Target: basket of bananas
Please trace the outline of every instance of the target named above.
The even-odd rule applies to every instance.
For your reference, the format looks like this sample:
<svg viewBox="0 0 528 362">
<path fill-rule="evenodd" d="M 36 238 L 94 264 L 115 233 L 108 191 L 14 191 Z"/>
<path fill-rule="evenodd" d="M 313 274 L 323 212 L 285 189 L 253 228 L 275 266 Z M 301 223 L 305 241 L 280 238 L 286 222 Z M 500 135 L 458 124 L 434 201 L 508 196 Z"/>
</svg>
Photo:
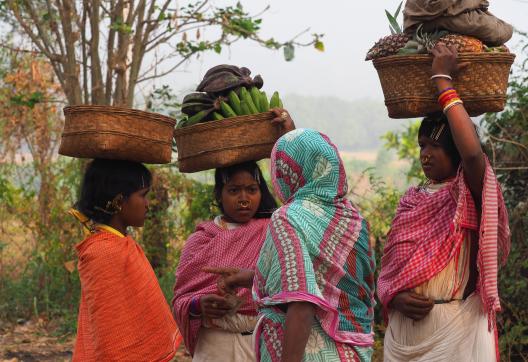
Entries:
<svg viewBox="0 0 528 362">
<path fill-rule="evenodd" d="M 169 117 L 159 114 L 137 110 L 111 106 L 95 105 L 81 105 L 64 107 L 65 123 L 58 154 L 79 158 L 100 158 L 126 160 L 145 163 L 160 164 L 171 162 L 172 148 L 172 137 L 176 121 Z"/>
<path fill-rule="evenodd" d="M 178 157 L 178 166 L 181 172 L 195 172 L 220 167 L 224 167 L 247 161 L 269 158 L 274 144 L 281 134 L 280 128 L 270 122 L 277 116 L 269 109 L 284 106 L 277 91 L 270 98 L 260 89 L 264 83 L 260 76 L 250 78 L 250 69 L 227 65 L 219 65 L 209 70 L 195 92 L 189 94 L 184 97 L 182 105 L 182 112 L 185 116 L 179 121 L 174 134 Z"/>
<path fill-rule="evenodd" d="M 453 83 L 464 103 L 465 108 L 472 117 L 488 112 L 498 112 L 504 110 L 510 69 L 516 56 L 505 46 L 489 47 L 477 38 L 445 31 L 425 32 L 421 25 L 411 34 L 405 33 L 396 21 L 400 8 L 393 15 L 386 11 L 392 34 L 381 39 L 367 52 L 366 60 L 372 60 L 378 74 L 390 118 L 408 118 L 417 117 L 441 110 L 437 100 L 437 93 L 433 83 L 430 79 L 433 56 L 430 53 L 438 41 L 450 46 L 454 46 L 458 52 L 458 62 L 467 64 L 453 78 Z"/>
</svg>

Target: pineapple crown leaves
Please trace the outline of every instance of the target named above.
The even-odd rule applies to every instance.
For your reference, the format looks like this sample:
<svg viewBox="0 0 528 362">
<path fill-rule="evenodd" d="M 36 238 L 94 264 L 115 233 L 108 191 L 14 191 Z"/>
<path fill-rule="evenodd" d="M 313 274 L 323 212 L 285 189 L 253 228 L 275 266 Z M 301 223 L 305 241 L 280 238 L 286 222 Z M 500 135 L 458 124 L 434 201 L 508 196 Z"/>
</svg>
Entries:
<svg viewBox="0 0 528 362">
<path fill-rule="evenodd" d="M 423 24 L 420 24 L 417 28 L 415 33 L 412 39 L 408 41 L 404 47 L 398 51 L 398 54 L 416 54 L 427 53 L 431 51 L 434 47 L 439 39 L 448 34 L 448 32 L 444 30 L 441 31 L 437 30 L 431 33 L 425 32 L 423 30 Z"/>
<path fill-rule="evenodd" d="M 443 30 L 441 31 L 437 30 L 431 33 L 423 32 L 423 24 L 420 24 L 417 29 L 414 38 L 415 42 L 416 41 L 428 50 L 426 51 L 431 51 L 434 47 L 439 39 L 448 34 L 450 32 Z"/>
<path fill-rule="evenodd" d="M 389 28 L 391 32 L 391 34 L 399 34 L 403 33 L 402 27 L 398 24 L 397 20 L 396 20 L 400 13 L 403 2 L 402 0 L 399 5 L 395 13 L 391 14 L 388 10 L 385 10 L 385 12 L 389 22 Z"/>
</svg>

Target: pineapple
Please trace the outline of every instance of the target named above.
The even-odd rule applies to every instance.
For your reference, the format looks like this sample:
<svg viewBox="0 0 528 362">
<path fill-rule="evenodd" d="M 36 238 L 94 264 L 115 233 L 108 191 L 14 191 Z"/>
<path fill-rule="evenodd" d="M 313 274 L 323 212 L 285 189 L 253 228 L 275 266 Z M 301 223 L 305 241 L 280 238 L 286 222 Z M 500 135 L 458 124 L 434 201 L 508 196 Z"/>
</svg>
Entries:
<svg viewBox="0 0 528 362">
<path fill-rule="evenodd" d="M 378 58 L 392 55 L 397 54 L 399 50 L 405 46 L 407 42 L 411 39 L 410 35 L 403 33 L 397 33 L 382 38 L 369 50 L 366 56 L 365 60 L 370 60 Z"/>
<path fill-rule="evenodd" d="M 386 15 L 389 21 L 389 27 L 392 35 L 384 37 L 377 42 L 375 44 L 368 52 L 365 60 L 370 60 L 395 54 L 411 39 L 410 35 L 403 33 L 401 26 L 398 23 L 396 19 L 400 12 L 403 2 L 401 2 L 395 13 L 391 14 L 385 9 Z"/>
<path fill-rule="evenodd" d="M 459 53 L 478 53 L 483 51 L 483 43 L 479 39 L 469 36 L 462 35 L 456 34 L 448 34 L 438 39 L 438 42 L 441 42 L 447 45 L 448 47 L 454 45 Z"/>
<path fill-rule="evenodd" d="M 442 42 L 449 47 L 454 45 L 459 53 L 468 53 L 466 52 L 475 53 L 482 52 L 484 47 L 483 43 L 479 39 L 469 36 L 450 33 L 444 30 L 431 33 L 424 32 L 421 24 L 417 29 L 413 37 L 398 53 L 401 54 L 422 54 L 431 53 L 432 50 L 438 42 Z"/>
<path fill-rule="evenodd" d="M 484 44 L 479 39 L 469 36 L 458 34 L 454 34 L 444 30 L 432 32 L 424 32 L 423 24 L 420 24 L 413 35 L 407 34 L 403 32 L 396 19 L 401 10 L 402 2 L 394 14 L 390 14 L 386 9 L 385 11 L 390 24 L 389 28 L 392 34 L 381 39 L 368 51 L 365 61 L 397 54 L 425 54 L 430 53 L 437 43 L 441 42 L 449 46 L 455 46 L 459 53 L 478 53 L 486 50 Z"/>
</svg>

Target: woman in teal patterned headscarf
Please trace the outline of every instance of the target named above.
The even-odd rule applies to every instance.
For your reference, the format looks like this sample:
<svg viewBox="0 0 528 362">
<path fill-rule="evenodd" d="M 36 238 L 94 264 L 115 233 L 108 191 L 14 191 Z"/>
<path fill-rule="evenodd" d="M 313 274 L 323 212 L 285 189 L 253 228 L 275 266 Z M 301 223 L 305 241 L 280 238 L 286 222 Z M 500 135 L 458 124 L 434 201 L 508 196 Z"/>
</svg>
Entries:
<svg viewBox="0 0 528 362">
<path fill-rule="evenodd" d="M 243 271 L 223 277 L 224 291 L 230 291 L 233 287 L 253 285 L 253 294 L 259 309 L 260 320 L 256 330 L 257 352 L 260 361 L 370 361 L 373 341 L 374 276 L 375 262 L 369 242 L 367 224 L 355 208 L 345 197 L 347 193 L 347 181 L 342 162 L 336 148 L 326 136 L 316 131 L 307 129 L 297 129 L 286 134 L 278 140 L 272 153 L 271 172 L 275 192 L 285 204 L 273 214 L 266 239 L 260 253 L 256 271 Z"/>
</svg>

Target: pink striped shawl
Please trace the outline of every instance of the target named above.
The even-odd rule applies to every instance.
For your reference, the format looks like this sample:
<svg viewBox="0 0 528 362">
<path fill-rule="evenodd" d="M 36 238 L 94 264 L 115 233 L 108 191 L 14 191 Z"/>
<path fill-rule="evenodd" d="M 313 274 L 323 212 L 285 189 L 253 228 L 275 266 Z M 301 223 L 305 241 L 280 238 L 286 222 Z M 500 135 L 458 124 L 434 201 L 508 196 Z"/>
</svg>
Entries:
<svg viewBox="0 0 528 362">
<path fill-rule="evenodd" d="M 417 187 L 410 188 L 402 198 L 388 235 L 381 263 L 381 270 L 378 282 L 378 295 L 385 308 L 398 292 L 416 287 L 439 273 L 459 251 L 465 233 L 469 230 L 479 230 L 479 248 L 477 262 L 479 273 L 478 288 L 484 308 L 488 315 L 490 330 L 495 324 L 495 312 L 500 311 L 500 306 L 497 283 L 499 263 L 504 264 L 510 249 L 510 236 L 507 212 L 499 185 L 489 161 L 486 158 L 486 167 L 482 197 L 482 207 L 480 227 L 474 202 L 461 170 L 453 182 L 432 195 Z"/>
<path fill-rule="evenodd" d="M 269 219 L 253 219 L 246 224 L 232 230 L 224 230 L 211 221 L 200 224 L 195 231 L 188 239 L 183 250 L 176 273 L 176 282 L 174 287 L 173 312 L 186 346 L 190 353 L 193 354 L 201 322 L 200 319 L 190 319 L 189 312 L 192 297 L 216 293 L 218 276 L 213 274 L 201 272 L 201 269 L 206 266 L 217 267 L 254 268 L 264 239 Z M 251 290 L 241 289 L 237 295 L 245 301 L 237 313 L 252 315 L 257 315 L 256 307 L 252 299 Z"/>
</svg>

